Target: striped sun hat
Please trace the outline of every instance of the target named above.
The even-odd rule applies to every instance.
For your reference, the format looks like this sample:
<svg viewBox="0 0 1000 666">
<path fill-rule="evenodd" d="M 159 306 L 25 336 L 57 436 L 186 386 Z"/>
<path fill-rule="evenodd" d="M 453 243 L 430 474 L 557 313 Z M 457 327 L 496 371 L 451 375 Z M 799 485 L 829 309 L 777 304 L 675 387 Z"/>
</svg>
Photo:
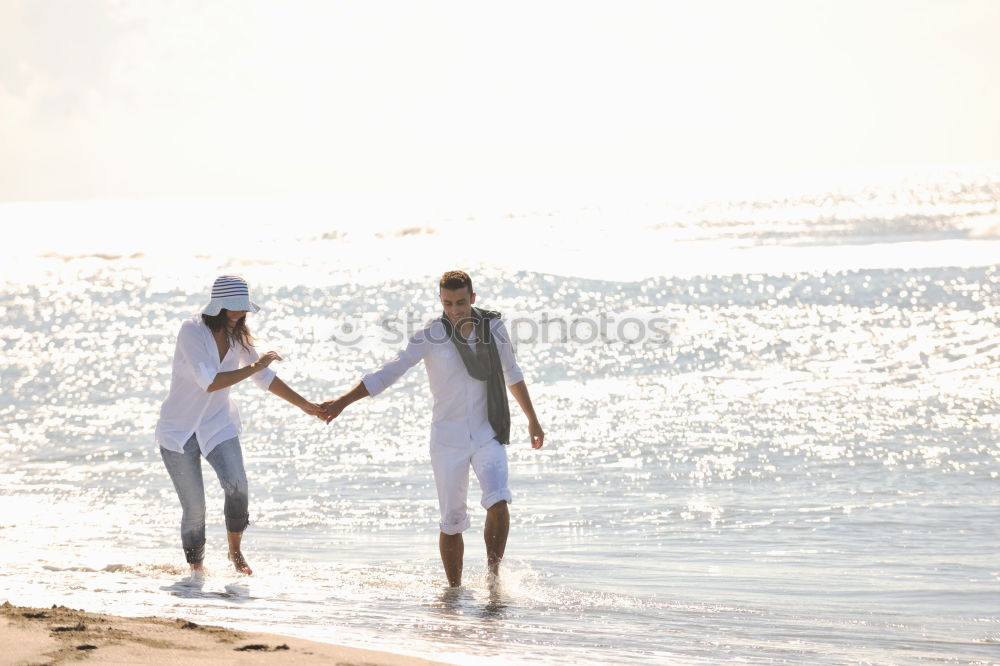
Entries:
<svg viewBox="0 0 1000 666">
<path fill-rule="evenodd" d="M 242 277 L 233 275 L 225 275 L 217 278 L 213 284 L 210 303 L 203 309 L 203 313 L 210 316 L 218 315 L 221 310 L 258 312 L 261 308 L 250 300 L 249 285 Z"/>
</svg>

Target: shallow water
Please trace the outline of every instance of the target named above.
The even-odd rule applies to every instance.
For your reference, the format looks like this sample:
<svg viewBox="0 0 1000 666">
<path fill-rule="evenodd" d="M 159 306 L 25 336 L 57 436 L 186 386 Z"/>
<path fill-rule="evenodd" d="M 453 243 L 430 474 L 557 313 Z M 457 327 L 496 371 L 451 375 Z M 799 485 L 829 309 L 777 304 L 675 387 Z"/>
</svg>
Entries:
<svg viewBox="0 0 1000 666">
<path fill-rule="evenodd" d="M 249 225 L 254 234 L 221 253 L 180 251 L 156 232 L 84 237 L 70 225 L 80 216 L 114 225 L 124 209 L 158 215 L 154 202 L 0 205 L 0 217 L 30 225 L 7 253 L 0 292 L 0 596 L 19 604 L 63 604 L 119 614 L 164 615 L 417 654 L 456 662 L 759 663 L 992 663 L 1000 659 L 1000 454 L 997 400 L 1000 173 L 970 172 L 759 199 L 573 207 L 433 217 L 397 212 L 391 219 L 344 221 L 336 209 L 286 202 L 288 210 L 312 211 L 286 233 L 266 217 L 283 205 L 272 201 Z M 200 586 L 186 581 L 177 532 L 180 508 L 151 438 L 179 322 L 202 304 L 204 287 L 221 271 L 247 274 L 264 309 L 251 323 L 263 347 L 287 356 L 278 373 L 308 398 L 330 399 L 390 355 L 410 327 L 434 316 L 434 275 L 457 264 L 471 269 L 483 304 L 503 310 L 518 338 L 518 356 L 549 439 L 541 452 L 529 449 L 523 417 L 514 415 L 512 532 L 500 591 L 486 587 L 475 482 L 464 589 L 445 590 L 436 548 L 436 501 L 426 451 L 430 407 L 423 370 L 417 367 L 383 396 L 357 404 L 327 428 L 250 384 L 233 389 L 245 422 L 243 438 L 253 501 L 245 549 L 258 574 L 249 579 L 229 574 L 225 560 L 221 489 L 209 484 L 209 576 Z M 468 242 L 500 223 L 507 231 L 489 254 Z M 518 250 L 529 232 L 537 244 Z"/>
</svg>

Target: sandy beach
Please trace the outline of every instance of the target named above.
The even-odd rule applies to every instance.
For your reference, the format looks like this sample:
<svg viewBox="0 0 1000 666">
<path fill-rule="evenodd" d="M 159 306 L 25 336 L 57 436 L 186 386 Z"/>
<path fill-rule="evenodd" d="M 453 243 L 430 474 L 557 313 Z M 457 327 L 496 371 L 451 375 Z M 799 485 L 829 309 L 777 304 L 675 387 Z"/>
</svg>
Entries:
<svg viewBox="0 0 1000 666">
<path fill-rule="evenodd" d="M 201 625 L 181 619 L 170 619 L 154 617 L 130 618 L 94 613 L 57 606 L 50 608 L 19 607 L 6 602 L 0 608 L 0 642 L 4 647 L 0 660 L 4 664 L 55 664 L 80 661 L 103 664 L 170 664 L 177 666 L 188 664 L 356 664 L 394 666 L 416 666 L 442 663 L 418 658 L 261 633 L 243 632 L 216 626 Z"/>
</svg>

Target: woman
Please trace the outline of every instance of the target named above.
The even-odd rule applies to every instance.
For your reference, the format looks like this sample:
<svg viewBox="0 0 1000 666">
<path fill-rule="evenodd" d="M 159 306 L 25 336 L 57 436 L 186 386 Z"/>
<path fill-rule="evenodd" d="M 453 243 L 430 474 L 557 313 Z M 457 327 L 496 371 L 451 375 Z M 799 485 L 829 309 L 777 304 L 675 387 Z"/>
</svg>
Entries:
<svg viewBox="0 0 1000 666">
<path fill-rule="evenodd" d="M 254 339 L 246 325 L 246 314 L 261 309 L 251 301 L 247 282 L 242 277 L 226 275 L 215 280 L 210 301 L 200 314 L 183 322 L 177 339 L 169 393 L 161 408 L 155 435 L 162 457 L 182 505 L 181 535 L 184 552 L 193 574 L 202 575 L 205 539 L 205 500 L 200 457 L 204 456 L 216 473 L 225 493 L 224 512 L 228 536 L 229 558 L 238 572 L 251 575 L 252 571 L 240 549 L 242 533 L 249 524 L 248 489 L 239 437 L 241 424 L 238 410 L 229 397 L 229 387 L 248 378 L 260 387 L 286 400 L 311 415 L 320 415 L 321 408 L 303 398 L 280 380 L 268 365 L 282 358 L 272 350 L 259 357 L 254 347 Z"/>
</svg>

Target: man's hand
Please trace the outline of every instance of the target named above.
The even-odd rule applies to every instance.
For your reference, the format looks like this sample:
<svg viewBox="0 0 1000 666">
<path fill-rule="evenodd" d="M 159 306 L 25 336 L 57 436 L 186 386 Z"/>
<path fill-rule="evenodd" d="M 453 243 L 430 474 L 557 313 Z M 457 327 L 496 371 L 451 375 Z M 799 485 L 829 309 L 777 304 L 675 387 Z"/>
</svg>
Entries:
<svg viewBox="0 0 1000 666">
<path fill-rule="evenodd" d="M 359 382 L 354 388 L 337 398 L 323 403 L 320 406 L 323 411 L 318 416 L 328 424 L 334 419 L 349 405 L 358 400 L 370 395 L 363 382 Z"/>
<path fill-rule="evenodd" d="M 542 447 L 544 442 L 544 433 L 540 425 L 537 421 L 531 421 L 528 426 L 529 433 L 532 449 L 538 449 Z"/>
<path fill-rule="evenodd" d="M 528 420 L 528 426 L 531 445 L 533 449 L 538 449 L 542 447 L 544 442 L 544 433 L 537 419 L 528 391 L 526 383 L 523 380 L 515 384 L 509 385 L 508 389 L 515 398 Z"/>
<path fill-rule="evenodd" d="M 342 397 L 329 401 L 325 402 L 320 405 L 322 411 L 318 416 L 328 424 L 338 416 L 349 403 Z"/>
</svg>

